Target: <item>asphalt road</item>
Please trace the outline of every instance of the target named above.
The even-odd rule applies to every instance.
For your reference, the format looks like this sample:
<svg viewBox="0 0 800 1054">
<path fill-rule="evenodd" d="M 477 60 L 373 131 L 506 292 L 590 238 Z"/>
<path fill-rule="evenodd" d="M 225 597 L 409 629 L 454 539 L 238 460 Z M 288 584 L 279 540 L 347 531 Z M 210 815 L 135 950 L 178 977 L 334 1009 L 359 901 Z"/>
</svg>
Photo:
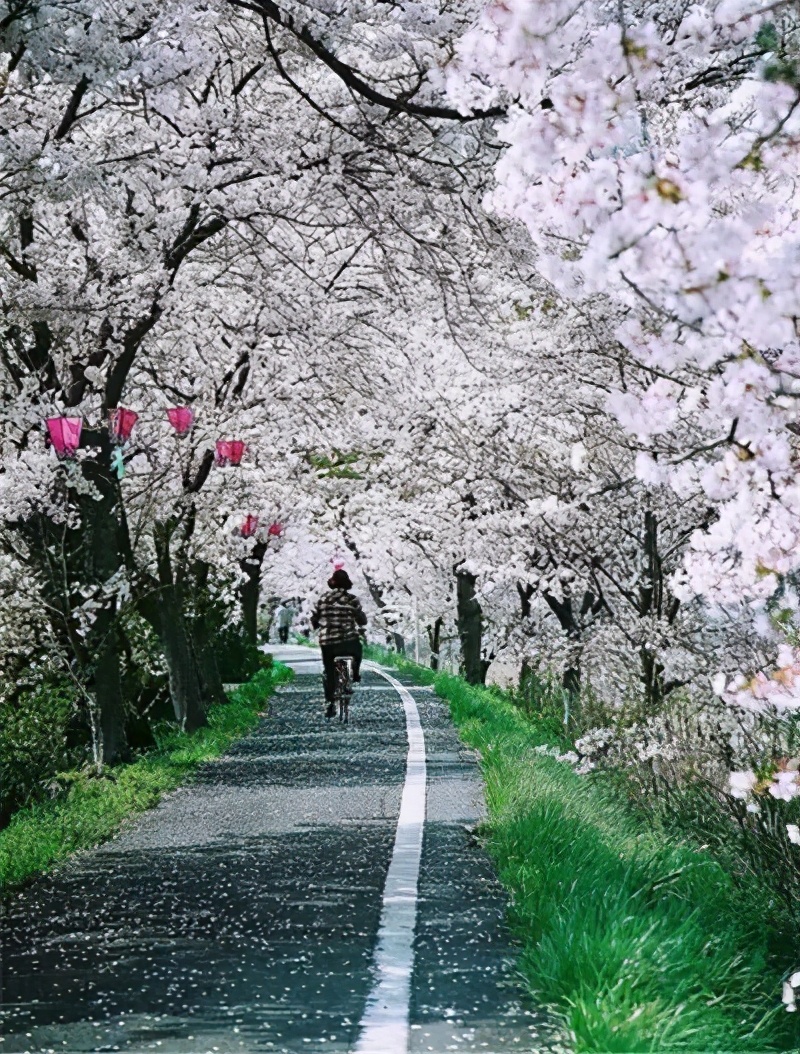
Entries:
<svg viewBox="0 0 800 1054">
<path fill-rule="evenodd" d="M 366 672 L 346 729 L 324 718 L 317 659 L 307 649 L 275 648 L 274 653 L 294 664 L 299 676 L 276 695 L 257 729 L 217 762 L 205 766 L 194 783 L 167 796 L 157 809 L 136 819 L 114 840 L 38 881 L 13 900 L 2 923 L 4 1051 L 15 1052 L 157 1051 L 189 1054 L 259 1052 L 348 1052 L 355 1047 L 374 978 L 374 956 L 387 868 L 392 854 L 408 750 L 404 712 L 399 695 L 377 672 Z M 482 814 L 482 792 L 475 761 L 460 745 L 442 703 L 427 689 L 412 688 L 426 740 L 427 794 L 408 1014 L 408 1051 L 540 1051 L 548 1048 L 546 1023 L 526 1005 L 508 964 L 514 952 L 503 924 L 504 900 L 488 859 L 469 831 Z"/>
</svg>

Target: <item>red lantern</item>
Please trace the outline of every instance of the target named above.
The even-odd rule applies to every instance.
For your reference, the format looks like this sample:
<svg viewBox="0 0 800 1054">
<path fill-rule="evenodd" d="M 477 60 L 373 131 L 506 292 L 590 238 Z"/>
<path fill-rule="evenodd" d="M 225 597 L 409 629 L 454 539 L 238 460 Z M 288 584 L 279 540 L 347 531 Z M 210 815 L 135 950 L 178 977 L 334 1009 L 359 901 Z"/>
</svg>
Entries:
<svg viewBox="0 0 800 1054">
<path fill-rule="evenodd" d="M 237 466 L 240 464 L 246 448 L 244 442 L 240 441 L 230 441 L 230 452 L 229 456 L 231 464 Z"/>
<path fill-rule="evenodd" d="M 283 526 L 280 522 L 274 521 L 269 527 L 267 532 L 269 536 L 278 537 L 283 533 Z"/>
<path fill-rule="evenodd" d="M 135 411 L 123 408 L 118 408 L 109 411 L 109 430 L 113 440 L 117 443 L 121 444 L 125 442 L 129 439 L 132 430 L 139 416 Z"/>
<path fill-rule="evenodd" d="M 79 445 L 82 428 L 82 418 L 55 417 L 46 419 L 46 423 L 50 440 L 59 458 L 70 458 L 74 457 Z"/>
<path fill-rule="evenodd" d="M 167 414 L 169 421 L 175 432 L 179 435 L 183 435 L 189 432 L 193 424 L 193 410 L 189 407 L 175 407 L 167 409 Z"/>
<path fill-rule="evenodd" d="M 244 537 L 251 537 L 258 530 L 259 518 L 248 514 L 241 528 L 241 535 Z"/>
<path fill-rule="evenodd" d="M 246 447 L 243 441 L 230 441 L 218 440 L 216 443 L 216 460 L 217 464 L 222 466 L 230 464 L 236 466 L 240 465 Z"/>
</svg>

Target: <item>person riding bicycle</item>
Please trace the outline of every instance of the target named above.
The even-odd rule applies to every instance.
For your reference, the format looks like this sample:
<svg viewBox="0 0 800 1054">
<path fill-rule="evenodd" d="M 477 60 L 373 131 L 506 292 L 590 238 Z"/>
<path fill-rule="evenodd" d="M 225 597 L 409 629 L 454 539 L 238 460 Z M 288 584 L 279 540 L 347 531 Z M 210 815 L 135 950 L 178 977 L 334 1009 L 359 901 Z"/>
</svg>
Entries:
<svg viewBox="0 0 800 1054">
<path fill-rule="evenodd" d="M 314 629 L 319 629 L 319 639 L 322 655 L 325 699 L 327 703 L 326 717 L 333 717 L 337 711 L 334 700 L 335 684 L 334 664 L 336 658 L 343 656 L 353 657 L 353 682 L 360 682 L 360 667 L 362 659 L 362 646 L 358 628 L 367 625 L 367 618 L 363 611 L 359 600 L 351 593 L 352 583 L 346 570 L 336 569 L 328 582 L 329 591 L 323 594 L 318 601 L 311 617 L 311 624 Z"/>
</svg>

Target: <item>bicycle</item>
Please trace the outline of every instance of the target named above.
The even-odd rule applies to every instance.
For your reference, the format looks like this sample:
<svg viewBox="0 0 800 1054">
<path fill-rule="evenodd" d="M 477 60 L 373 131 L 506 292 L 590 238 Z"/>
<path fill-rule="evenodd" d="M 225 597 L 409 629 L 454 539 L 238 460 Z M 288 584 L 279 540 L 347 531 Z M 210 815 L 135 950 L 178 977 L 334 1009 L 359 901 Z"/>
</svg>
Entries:
<svg viewBox="0 0 800 1054">
<path fill-rule="evenodd" d="M 353 691 L 351 668 L 351 660 L 349 656 L 340 656 L 334 660 L 334 701 L 337 706 L 339 721 L 345 723 L 349 722 L 349 706 Z"/>
</svg>

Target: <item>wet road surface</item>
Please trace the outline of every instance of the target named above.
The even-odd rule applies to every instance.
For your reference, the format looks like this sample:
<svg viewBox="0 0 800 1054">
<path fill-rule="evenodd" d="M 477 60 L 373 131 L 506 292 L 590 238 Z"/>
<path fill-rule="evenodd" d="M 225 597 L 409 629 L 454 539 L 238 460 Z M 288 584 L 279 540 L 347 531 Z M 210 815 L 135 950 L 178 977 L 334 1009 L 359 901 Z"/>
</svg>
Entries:
<svg viewBox="0 0 800 1054">
<path fill-rule="evenodd" d="M 299 676 L 277 693 L 259 727 L 216 762 L 205 766 L 193 783 L 167 796 L 158 808 L 136 820 L 114 840 L 40 880 L 12 900 L 3 923 L 3 1008 L 5 1038 L 0 1049 L 10 1052 L 154 1051 L 191 1054 L 243 1052 L 346 1052 L 354 1048 L 373 979 L 373 960 L 386 874 L 393 847 L 408 747 L 403 709 L 397 692 L 376 672 L 366 672 L 347 729 L 325 719 L 314 653 L 290 649 L 273 649 L 294 662 Z M 503 924 L 504 900 L 487 857 L 471 837 L 470 828 L 482 815 L 482 795 L 475 762 L 459 743 L 443 704 L 429 691 L 398 677 L 414 694 L 426 739 L 428 784 L 410 1003 L 410 1052 L 547 1050 L 545 1023 L 525 1006 L 508 964 L 514 952 Z"/>
</svg>

